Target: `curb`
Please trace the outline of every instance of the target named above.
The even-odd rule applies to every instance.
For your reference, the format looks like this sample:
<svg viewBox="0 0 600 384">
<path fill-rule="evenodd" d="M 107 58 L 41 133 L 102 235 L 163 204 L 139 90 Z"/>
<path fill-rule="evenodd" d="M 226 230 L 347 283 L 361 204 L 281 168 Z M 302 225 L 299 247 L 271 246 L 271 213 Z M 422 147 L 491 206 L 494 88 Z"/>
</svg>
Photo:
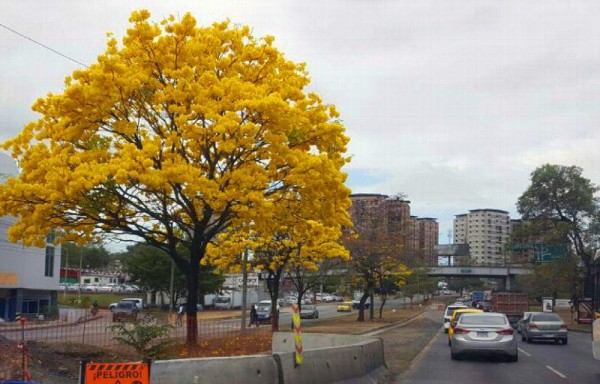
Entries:
<svg viewBox="0 0 600 384">
<path fill-rule="evenodd" d="M 424 314 L 425 310 L 424 310 L 412 317 L 405 320 L 399 322 L 393 323 L 377 328 L 374 330 L 365 331 L 357 333 L 353 333 L 354 335 L 367 336 L 374 336 L 378 334 L 386 331 L 390 329 L 403 326 L 415 320 Z"/>
</svg>

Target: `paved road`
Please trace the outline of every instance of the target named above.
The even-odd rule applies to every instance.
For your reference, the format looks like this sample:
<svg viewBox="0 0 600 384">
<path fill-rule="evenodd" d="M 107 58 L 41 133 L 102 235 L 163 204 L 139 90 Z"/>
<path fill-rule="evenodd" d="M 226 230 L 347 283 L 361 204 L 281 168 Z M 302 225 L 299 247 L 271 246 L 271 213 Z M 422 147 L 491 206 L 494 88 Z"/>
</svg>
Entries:
<svg viewBox="0 0 600 384">
<path fill-rule="evenodd" d="M 589 334 L 573 332 L 569 332 L 569 344 L 565 346 L 542 342 L 530 344 L 521 342 L 519 334 L 519 361 L 515 363 L 508 363 L 499 359 L 489 358 L 470 358 L 459 361 L 451 361 L 449 348 L 447 344 L 447 335 L 441 330 L 409 370 L 396 379 L 396 383 L 409 384 L 438 384 L 456 382 L 467 384 L 552 384 L 557 383 L 596 384 L 600 383 L 600 362 L 593 359 L 592 355 L 591 338 Z"/>
</svg>

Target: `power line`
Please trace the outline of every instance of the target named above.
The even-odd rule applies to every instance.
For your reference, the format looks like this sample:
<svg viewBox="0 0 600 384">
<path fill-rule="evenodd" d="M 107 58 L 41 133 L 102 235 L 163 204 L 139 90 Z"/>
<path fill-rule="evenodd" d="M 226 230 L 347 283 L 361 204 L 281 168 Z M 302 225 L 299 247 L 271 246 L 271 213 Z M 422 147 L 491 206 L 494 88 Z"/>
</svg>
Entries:
<svg viewBox="0 0 600 384">
<path fill-rule="evenodd" d="M 52 52 L 57 54 L 86 68 L 89 68 L 89 66 L 80 62 L 80 61 L 74 59 L 54 49 L 23 34 L 1 23 L 0 22 L 0 26 L 26 39 Z"/>
</svg>

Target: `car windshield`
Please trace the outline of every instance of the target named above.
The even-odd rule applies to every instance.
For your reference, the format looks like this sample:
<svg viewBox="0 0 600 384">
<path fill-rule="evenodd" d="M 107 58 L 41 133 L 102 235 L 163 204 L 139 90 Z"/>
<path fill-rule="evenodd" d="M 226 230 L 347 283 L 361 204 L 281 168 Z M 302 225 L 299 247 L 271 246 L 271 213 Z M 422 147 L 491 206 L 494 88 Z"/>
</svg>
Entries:
<svg viewBox="0 0 600 384">
<path fill-rule="evenodd" d="M 122 309 L 129 309 L 133 308 L 134 303 L 132 302 L 120 302 L 119 304 L 118 302 L 117 308 Z"/>
<path fill-rule="evenodd" d="M 257 307 L 257 311 L 262 312 L 269 312 L 271 310 L 271 306 L 270 305 L 266 305 L 262 304 L 264 305 L 260 305 Z"/>
<path fill-rule="evenodd" d="M 558 315 L 554 313 L 539 313 L 541 314 L 536 314 L 531 316 L 531 321 L 563 321 L 561 317 Z"/>
<path fill-rule="evenodd" d="M 506 325 L 507 321 L 505 317 L 496 315 L 480 314 L 466 314 L 460 318 L 459 323 L 463 325 Z"/>
<path fill-rule="evenodd" d="M 459 309 L 466 308 L 465 306 L 461 306 L 459 307 L 448 307 L 447 310 L 447 316 L 452 316 L 455 310 Z"/>
<path fill-rule="evenodd" d="M 304 310 L 311 310 L 311 311 L 315 309 L 315 307 L 311 305 L 306 305 L 301 308 Z"/>
</svg>

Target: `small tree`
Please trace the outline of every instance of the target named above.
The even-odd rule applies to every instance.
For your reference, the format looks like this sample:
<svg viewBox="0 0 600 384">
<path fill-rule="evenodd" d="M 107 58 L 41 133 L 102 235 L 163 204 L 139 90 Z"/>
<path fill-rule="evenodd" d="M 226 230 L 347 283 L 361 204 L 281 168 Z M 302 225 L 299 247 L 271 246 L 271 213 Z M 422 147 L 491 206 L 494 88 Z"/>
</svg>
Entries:
<svg viewBox="0 0 600 384">
<path fill-rule="evenodd" d="M 314 263 L 313 265 L 319 267 L 316 269 L 303 265 L 294 265 L 290 267 L 287 273 L 288 278 L 290 279 L 295 289 L 298 294 L 297 299 L 297 305 L 301 310 L 302 304 L 302 299 L 309 290 L 316 288 L 323 284 L 327 284 L 328 281 L 332 280 L 332 274 L 343 265 L 344 260 L 338 258 L 334 259 L 328 259 L 318 264 Z"/>
<path fill-rule="evenodd" d="M 167 324 L 163 325 L 159 325 L 155 324 L 155 317 L 147 316 L 139 320 L 133 321 L 127 321 L 117 324 L 112 325 L 106 328 L 117 332 L 117 336 L 112 338 L 122 344 L 132 347 L 141 359 L 157 359 L 163 357 L 166 351 L 175 344 L 175 340 L 158 340 L 168 335 L 173 326 Z"/>
<path fill-rule="evenodd" d="M 519 198 L 517 204 L 518 211 L 523 215 L 523 219 L 528 222 L 531 232 L 538 228 L 537 238 L 552 240 L 566 238 L 570 243 L 574 252 L 580 259 L 584 267 L 585 275 L 584 282 L 584 295 L 591 297 L 592 293 L 592 279 L 593 257 L 597 249 L 600 233 L 594 229 L 598 224 L 600 215 L 599 200 L 596 194 L 599 188 L 588 179 L 582 176 L 582 168 L 575 166 L 568 166 L 545 164 L 535 170 L 531 175 L 531 184 L 528 188 Z"/>
</svg>

